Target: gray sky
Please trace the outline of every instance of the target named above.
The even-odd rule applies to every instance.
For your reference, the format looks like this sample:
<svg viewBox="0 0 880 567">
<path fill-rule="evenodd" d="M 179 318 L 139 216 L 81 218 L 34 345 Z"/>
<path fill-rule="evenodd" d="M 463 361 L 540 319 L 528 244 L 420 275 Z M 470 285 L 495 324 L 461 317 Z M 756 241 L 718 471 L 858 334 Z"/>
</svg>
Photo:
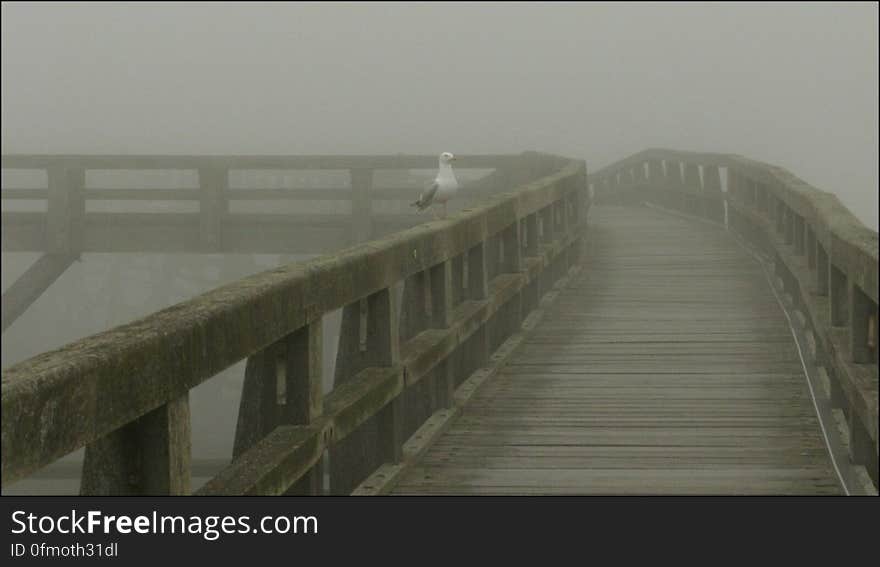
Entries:
<svg viewBox="0 0 880 567">
<path fill-rule="evenodd" d="M 593 169 L 650 146 L 735 152 L 784 166 L 821 189 L 833 191 L 870 226 L 877 229 L 878 137 L 878 4 L 841 4 L 429 4 L 47 4 L 5 3 L 2 7 L 2 151 L 45 153 L 438 153 L 443 150 L 488 153 L 535 149 L 584 158 Z"/>
</svg>

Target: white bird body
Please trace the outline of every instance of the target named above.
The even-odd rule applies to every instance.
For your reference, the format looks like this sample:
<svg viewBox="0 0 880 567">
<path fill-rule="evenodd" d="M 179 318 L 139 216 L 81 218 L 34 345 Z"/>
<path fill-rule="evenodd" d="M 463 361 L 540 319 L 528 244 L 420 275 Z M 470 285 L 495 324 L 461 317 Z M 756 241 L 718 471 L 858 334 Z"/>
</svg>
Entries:
<svg viewBox="0 0 880 567">
<path fill-rule="evenodd" d="M 410 205 L 417 207 L 420 212 L 431 206 L 437 204 L 443 205 L 443 216 L 445 219 L 447 212 L 447 202 L 457 193 L 459 186 L 452 167 L 451 162 L 455 160 L 455 156 L 448 152 L 444 152 L 439 157 L 439 164 L 438 173 L 432 181 L 426 184 L 425 189 L 421 194 L 418 200 Z"/>
</svg>

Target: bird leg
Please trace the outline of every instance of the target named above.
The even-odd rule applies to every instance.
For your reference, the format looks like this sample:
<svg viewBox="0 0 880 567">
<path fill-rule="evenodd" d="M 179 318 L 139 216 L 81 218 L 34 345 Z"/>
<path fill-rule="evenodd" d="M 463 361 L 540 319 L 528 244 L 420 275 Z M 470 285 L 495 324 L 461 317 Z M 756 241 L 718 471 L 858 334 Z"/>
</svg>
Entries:
<svg viewBox="0 0 880 567">
<path fill-rule="evenodd" d="M 446 219 L 448 215 L 447 202 L 444 202 L 443 205 L 443 216 L 442 218 Z"/>
</svg>

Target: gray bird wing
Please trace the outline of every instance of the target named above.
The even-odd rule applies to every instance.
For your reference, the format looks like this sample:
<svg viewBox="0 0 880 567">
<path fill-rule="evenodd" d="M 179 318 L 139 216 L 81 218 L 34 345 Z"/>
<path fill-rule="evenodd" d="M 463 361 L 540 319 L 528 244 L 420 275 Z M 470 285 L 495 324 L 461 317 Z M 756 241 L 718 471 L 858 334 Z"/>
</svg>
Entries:
<svg viewBox="0 0 880 567">
<path fill-rule="evenodd" d="M 422 210 L 430 206 L 436 194 L 439 187 L 439 182 L 435 179 L 425 184 L 425 188 L 418 201 L 411 204 L 421 210 Z"/>
</svg>

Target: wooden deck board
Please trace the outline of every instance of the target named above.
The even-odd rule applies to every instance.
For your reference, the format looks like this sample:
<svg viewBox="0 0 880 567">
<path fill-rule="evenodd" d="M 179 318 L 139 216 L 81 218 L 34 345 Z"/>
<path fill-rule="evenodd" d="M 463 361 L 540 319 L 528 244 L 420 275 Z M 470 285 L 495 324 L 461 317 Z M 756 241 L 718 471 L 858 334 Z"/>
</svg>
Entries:
<svg viewBox="0 0 880 567">
<path fill-rule="evenodd" d="M 572 286 L 561 293 L 547 314 L 498 375 L 480 389 L 458 417 L 415 466 L 405 472 L 393 492 L 407 494 L 835 494 L 841 491 L 823 442 L 794 342 L 760 266 L 721 230 L 647 209 L 596 206 L 591 212 L 593 257 Z"/>
</svg>

